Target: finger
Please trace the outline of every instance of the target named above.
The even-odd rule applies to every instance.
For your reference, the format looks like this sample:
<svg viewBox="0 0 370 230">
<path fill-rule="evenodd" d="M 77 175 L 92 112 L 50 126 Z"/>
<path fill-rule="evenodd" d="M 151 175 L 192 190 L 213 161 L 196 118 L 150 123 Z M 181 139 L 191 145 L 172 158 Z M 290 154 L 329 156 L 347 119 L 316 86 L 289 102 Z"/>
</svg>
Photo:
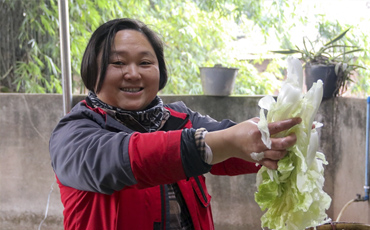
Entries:
<svg viewBox="0 0 370 230">
<path fill-rule="evenodd" d="M 254 117 L 249 120 L 251 120 L 257 123 L 259 122 L 260 118 L 258 117 Z"/>
<path fill-rule="evenodd" d="M 287 130 L 294 126 L 295 125 L 299 124 L 302 120 L 301 118 L 292 118 L 290 119 L 289 119 L 281 121 L 269 123 L 268 126 L 270 133 L 270 135 L 273 135 L 285 130 Z"/>
<path fill-rule="evenodd" d="M 260 119 L 261 118 L 255 117 L 246 121 L 249 122 L 250 122 L 256 125 L 258 125 L 258 123 Z"/>
<path fill-rule="evenodd" d="M 276 160 L 264 159 L 258 162 L 258 163 L 270 169 L 276 170 L 278 167 L 278 161 Z"/>
<path fill-rule="evenodd" d="M 292 146 L 296 143 L 297 139 L 296 135 L 293 133 L 285 137 L 277 138 L 271 138 L 271 149 L 274 150 L 284 150 Z"/>
<path fill-rule="evenodd" d="M 274 160 L 278 160 L 283 159 L 287 152 L 286 150 L 266 150 L 268 151 L 264 151 L 264 158 L 267 159 Z"/>
</svg>

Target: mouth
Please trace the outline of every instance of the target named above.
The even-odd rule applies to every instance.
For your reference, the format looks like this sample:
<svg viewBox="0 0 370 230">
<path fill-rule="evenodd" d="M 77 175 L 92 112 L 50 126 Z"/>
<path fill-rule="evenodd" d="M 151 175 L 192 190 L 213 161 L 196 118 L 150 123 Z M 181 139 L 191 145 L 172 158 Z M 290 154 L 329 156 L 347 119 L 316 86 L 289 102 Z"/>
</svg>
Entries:
<svg viewBox="0 0 370 230">
<path fill-rule="evenodd" d="M 120 88 L 121 91 L 131 93 L 135 93 L 140 91 L 144 89 L 140 87 L 133 87 L 131 88 Z"/>
</svg>

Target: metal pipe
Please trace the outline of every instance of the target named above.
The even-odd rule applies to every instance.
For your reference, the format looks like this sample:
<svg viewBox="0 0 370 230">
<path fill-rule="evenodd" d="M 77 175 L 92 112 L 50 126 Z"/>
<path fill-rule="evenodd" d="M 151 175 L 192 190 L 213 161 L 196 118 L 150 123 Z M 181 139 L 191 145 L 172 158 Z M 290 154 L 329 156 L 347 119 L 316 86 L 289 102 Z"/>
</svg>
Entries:
<svg viewBox="0 0 370 230">
<path fill-rule="evenodd" d="M 71 75 L 70 52 L 69 26 L 68 0 L 58 0 L 59 16 L 59 24 L 60 40 L 61 62 L 62 77 L 63 97 L 63 111 L 66 115 L 70 110 L 72 106 L 72 94 Z"/>
<path fill-rule="evenodd" d="M 72 105 L 72 98 L 71 75 L 70 53 L 69 30 L 69 19 L 68 4 L 68 0 L 58 0 L 59 22 L 60 41 L 61 61 L 62 78 L 63 96 L 63 111 L 65 116 L 70 110 Z M 47 217 L 49 206 L 51 193 L 53 190 L 54 181 L 51 185 L 51 188 L 48 197 L 46 209 L 44 219 L 40 223 L 38 230 L 40 230 L 43 224 Z"/>
</svg>

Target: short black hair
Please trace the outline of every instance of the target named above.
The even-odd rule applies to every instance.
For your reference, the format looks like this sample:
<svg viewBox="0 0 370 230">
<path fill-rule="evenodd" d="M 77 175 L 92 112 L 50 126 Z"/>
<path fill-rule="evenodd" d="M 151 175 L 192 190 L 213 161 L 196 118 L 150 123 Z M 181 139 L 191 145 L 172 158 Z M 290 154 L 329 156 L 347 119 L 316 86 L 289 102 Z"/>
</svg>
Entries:
<svg viewBox="0 0 370 230">
<path fill-rule="evenodd" d="M 89 90 L 98 93 L 100 91 L 105 78 L 106 72 L 109 62 L 109 58 L 112 44 L 113 44 L 116 33 L 121 30 L 129 29 L 138 31 L 145 35 L 154 50 L 158 60 L 160 75 L 159 90 L 164 88 L 168 80 L 167 70 L 164 57 L 163 42 L 157 34 L 141 21 L 127 18 L 123 18 L 119 19 L 114 19 L 103 24 L 94 31 L 85 50 L 81 64 L 81 76 L 85 86 Z M 100 63 L 100 72 L 98 75 L 99 68 L 98 55 L 102 51 L 102 57 Z M 98 76 L 100 76 L 98 84 L 97 85 Z"/>
</svg>

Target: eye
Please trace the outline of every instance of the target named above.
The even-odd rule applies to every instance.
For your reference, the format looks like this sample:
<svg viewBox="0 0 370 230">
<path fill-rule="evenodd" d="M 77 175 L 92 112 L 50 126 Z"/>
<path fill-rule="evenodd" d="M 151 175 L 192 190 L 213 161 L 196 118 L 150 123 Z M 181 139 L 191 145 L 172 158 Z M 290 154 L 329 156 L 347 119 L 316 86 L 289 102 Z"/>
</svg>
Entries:
<svg viewBox="0 0 370 230">
<path fill-rule="evenodd" d="M 117 65 L 124 65 L 126 64 L 121 61 L 115 61 L 113 62 L 112 63 L 112 64 Z"/>
<path fill-rule="evenodd" d="M 149 61 L 148 61 L 143 61 L 139 64 L 144 65 L 149 65 L 153 63 Z"/>
</svg>

